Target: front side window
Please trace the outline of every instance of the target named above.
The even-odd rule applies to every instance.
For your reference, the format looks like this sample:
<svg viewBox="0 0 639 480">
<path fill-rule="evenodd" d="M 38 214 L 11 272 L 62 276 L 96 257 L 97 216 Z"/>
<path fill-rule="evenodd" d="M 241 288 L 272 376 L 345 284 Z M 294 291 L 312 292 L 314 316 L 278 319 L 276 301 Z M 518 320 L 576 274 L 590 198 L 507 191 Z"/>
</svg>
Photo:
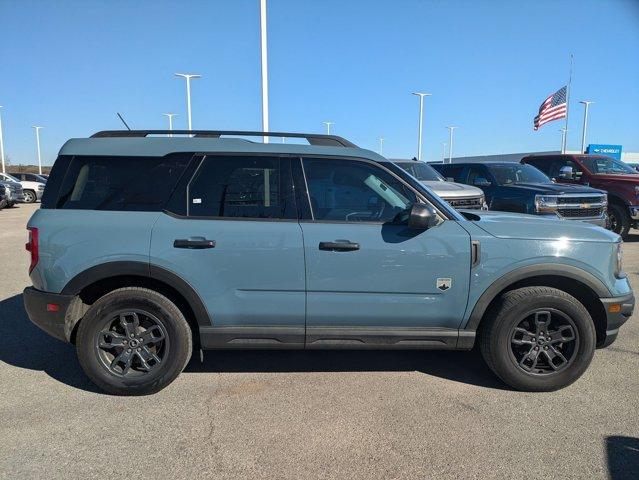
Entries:
<svg viewBox="0 0 639 480">
<path fill-rule="evenodd" d="M 324 221 L 369 222 L 393 222 L 399 214 L 411 208 L 416 199 L 414 192 L 398 179 L 382 169 L 373 165 L 358 161 L 331 159 L 304 159 L 303 164 L 314 219 Z"/>
<path fill-rule="evenodd" d="M 293 219 L 297 218 L 291 183 L 288 160 L 270 157 L 250 156 L 207 156 L 188 187 L 188 212 L 190 216 L 245 218 L 262 219 Z"/>
</svg>

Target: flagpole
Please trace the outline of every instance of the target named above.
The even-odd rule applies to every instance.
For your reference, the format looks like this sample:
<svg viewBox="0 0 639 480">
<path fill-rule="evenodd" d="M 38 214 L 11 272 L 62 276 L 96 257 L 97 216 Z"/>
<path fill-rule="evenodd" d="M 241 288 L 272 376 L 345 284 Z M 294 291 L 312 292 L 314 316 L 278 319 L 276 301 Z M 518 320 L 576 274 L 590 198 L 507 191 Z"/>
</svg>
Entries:
<svg viewBox="0 0 639 480">
<path fill-rule="evenodd" d="M 569 109 L 570 93 L 572 76 L 573 64 L 573 55 L 571 52 L 570 57 L 570 61 L 569 80 L 567 85 L 566 100 L 566 106 L 565 129 L 563 137 L 562 148 L 562 154 L 566 154 L 567 142 L 568 123 L 569 117 Z"/>
</svg>

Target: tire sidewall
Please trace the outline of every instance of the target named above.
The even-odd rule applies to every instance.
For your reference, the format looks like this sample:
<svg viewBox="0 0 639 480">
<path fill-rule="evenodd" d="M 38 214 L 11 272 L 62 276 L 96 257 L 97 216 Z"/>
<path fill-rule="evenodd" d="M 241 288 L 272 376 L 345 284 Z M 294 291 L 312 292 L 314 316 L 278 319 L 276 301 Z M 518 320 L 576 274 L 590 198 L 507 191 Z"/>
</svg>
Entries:
<svg viewBox="0 0 639 480">
<path fill-rule="evenodd" d="M 30 190 L 26 190 L 22 193 L 25 197 L 25 202 L 28 203 L 35 203 L 37 199 L 37 197 L 35 193 Z M 26 196 L 29 195 L 29 197 Z"/>
<path fill-rule="evenodd" d="M 176 378 L 186 365 L 191 353 L 190 344 L 191 340 L 190 329 L 178 309 L 167 299 L 158 294 L 156 299 L 153 295 L 115 291 L 98 300 L 86 313 L 80 324 L 76 344 L 78 356 L 81 366 L 94 383 L 109 393 L 134 395 L 152 393 L 162 388 Z M 115 312 L 128 309 L 137 309 L 152 314 L 162 323 L 168 338 L 168 349 L 160 365 L 147 374 L 137 377 L 118 376 L 110 372 L 100 360 L 95 344 L 95 339 L 108 317 L 112 317 Z"/>
<path fill-rule="evenodd" d="M 576 301 L 572 302 L 566 298 L 544 294 L 544 295 L 526 298 L 512 308 L 500 313 L 496 320 L 495 334 L 490 340 L 491 346 L 498 354 L 495 360 L 496 373 L 507 383 L 516 385 L 524 389 L 537 390 L 555 390 L 571 384 L 581 376 L 589 365 L 594 354 L 596 342 L 596 334 L 591 317 L 582 305 Z M 573 363 L 560 372 L 549 375 L 538 375 L 527 373 L 517 366 L 511 352 L 511 334 L 513 330 L 524 318 L 527 312 L 542 308 L 554 309 L 560 311 L 569 316 L 576 326 L 579 343 Z"/>
<path fill-rule="evenodd" d="M 630 220 L 629 216 L 623 207 L 619 205 L 615 204 L 610 204 L 608 208 L 608 213 L 609 217 L 613 214 L 620 226 L 620 231 L 614 233 L 617 233 L 623 237 L 627 236 L 630 228 Z"/>
</svg>

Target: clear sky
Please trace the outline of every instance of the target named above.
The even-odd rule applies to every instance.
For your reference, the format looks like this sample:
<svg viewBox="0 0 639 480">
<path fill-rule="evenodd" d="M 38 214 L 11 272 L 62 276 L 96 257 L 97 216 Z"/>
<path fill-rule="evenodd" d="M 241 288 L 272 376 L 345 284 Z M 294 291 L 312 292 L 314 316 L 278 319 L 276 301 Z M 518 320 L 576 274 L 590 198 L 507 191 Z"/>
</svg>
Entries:
<svg viewBox="0 0 639 480">
<path fill-rule="evenodd" d="M 448 140 L 446 125 L 456 125 L 454 156 L 559 149 L 562 121 L 552 122 L 533 133 L 533 117 L 544 98 L 567 82 L 570 52 L 575 56 L 568 149 L 580 148 L 583 109 L 578 100 L 592 99 L 588 142 L 622 144 L 625 151 L 639 151 L 639 0 L 422 1 L 416 0 L 268 0 L 271 130 L 323 132 L 323 121 L 335 121 L 333 131 L 366 148 L 378 150 L 378 137 L 384 137 L 384 155 L 405 158 L 416 154 L 418 101 L 411 91 L 431 92 L 424 105 L 424 156 L 428 161 L 442 158 L 442 143 Z M 60 1 L 0 0 L 0 94 L 6 154 L 17 164 L 35 162 L 35 137 L 31 125 L 40 124 L 44 163 L 50 164 L 67 138 L 87 136 L 98 130 L 122 128 L 115 112 L 121 112 L 133 128 L 167 128 L 163 112 L 178 112 L 175 128 L 186 128 L 185 81 L 173 77 L 174 72 L 202 73 L 203 78 L 192 83 L 194 129 L 261 129 L 259 0 L 161 1 Z"/>
</svg>

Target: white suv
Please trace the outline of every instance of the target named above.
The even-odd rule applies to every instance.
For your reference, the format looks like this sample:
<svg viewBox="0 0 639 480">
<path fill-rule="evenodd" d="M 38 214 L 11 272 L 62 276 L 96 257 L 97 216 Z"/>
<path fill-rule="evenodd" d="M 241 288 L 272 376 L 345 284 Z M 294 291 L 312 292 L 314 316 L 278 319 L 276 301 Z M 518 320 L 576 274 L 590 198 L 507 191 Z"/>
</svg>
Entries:
<svg viewBox="0 0 639 480">
<path fill-rule="evenodd" d="M 9 174 L 5 173 L 0 173 L 0 180 L 7 182 L 13 182 L 21 184 L 23 190 L 24 202 L 29 203 L 33 203 L 41 199 L 45 188 L 45 183 L 33 181 L 21 181 Z"/>
</svg>

